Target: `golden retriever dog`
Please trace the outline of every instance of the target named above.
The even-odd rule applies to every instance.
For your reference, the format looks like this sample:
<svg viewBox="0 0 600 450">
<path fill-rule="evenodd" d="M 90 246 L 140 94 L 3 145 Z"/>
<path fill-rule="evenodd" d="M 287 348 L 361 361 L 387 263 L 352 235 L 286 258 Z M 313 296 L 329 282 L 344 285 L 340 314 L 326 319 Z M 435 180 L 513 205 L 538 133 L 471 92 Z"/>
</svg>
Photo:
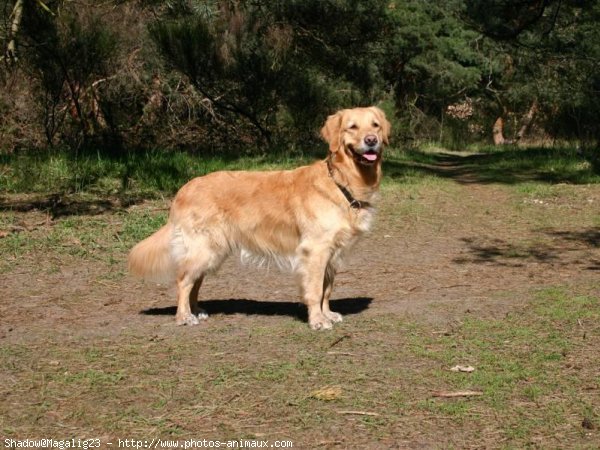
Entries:
<svg viewBox="0 0 600 450">
<path fill-rule="evenodd" d="M 205 276 L 216 271 L 228 255 L 236 252 L 244 260 L 272 263 L 293 270 L 298 276 L 304 302 L 307 306 L 309 326 L 313 329 L 331 329 L 333 323 L 342 321 L 342 315 L 330 310 L 329 301 L 336 272 L 346 252 L 371 225 L 374 212 L 373 206 L 382 176 L 381 165 L 383 146 L 388 143 L 390 124 L 381 110 L 375 106 L 342 110 L 328 117 L 320 133 L 330 145 L 327 159 L 292 170 L 276 171 L 219 171 L 191 180 L 178 191 L 172 203 L 168 223 L 152 235 L 135 246 L 129 254 L 129 270 L 134 275 L 160 282 L 175 282 L 177 287 L 176 324 L 194 325 L 209 316 L 197 306 L 199 289 Z"/>
</svg>

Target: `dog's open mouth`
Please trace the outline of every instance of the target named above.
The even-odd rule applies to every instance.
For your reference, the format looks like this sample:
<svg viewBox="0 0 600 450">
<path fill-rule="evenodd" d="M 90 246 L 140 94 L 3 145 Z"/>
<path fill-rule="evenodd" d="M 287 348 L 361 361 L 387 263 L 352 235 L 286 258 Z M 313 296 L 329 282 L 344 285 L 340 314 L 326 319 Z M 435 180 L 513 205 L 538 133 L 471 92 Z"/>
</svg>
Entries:
<svg viewBox="0 0 600 450">
<path fill-rule="evenodd" d="M 365 164 L 370 164 L 375 163 L 378 157 L 378 152 L 375 150 L 368 150 L 362 154 L 359 154 L 360 162 L 367 163 Z"/>
</svg>

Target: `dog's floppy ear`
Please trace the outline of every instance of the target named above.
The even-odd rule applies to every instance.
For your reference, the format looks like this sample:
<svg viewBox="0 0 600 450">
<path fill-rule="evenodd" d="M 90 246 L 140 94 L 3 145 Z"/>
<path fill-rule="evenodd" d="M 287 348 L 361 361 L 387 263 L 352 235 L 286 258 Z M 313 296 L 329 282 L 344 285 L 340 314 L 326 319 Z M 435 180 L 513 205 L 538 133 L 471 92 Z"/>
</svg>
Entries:
<svg viewBox="0 0 600 450">
<path fill-rule="evenodd" d="M 321 130 L 321 135 L 325 141 L 329 143 L 329 148 L 332 153 L 338 152 L 341 142 L 340 143 L 341 131 L 341 122 L 342 118 L 343 110 L 329 116 Z"/>
<path fill-rule="evenodd" d="M 371 107 L 379 119 L 381 123 L 382 131 L 382 136 L 384 144 L 389 145 L 389 138 L 391 130 L 391 124 L 387 119 L 385 113 L 380 108 L 376 107 Z"/>
</svg>

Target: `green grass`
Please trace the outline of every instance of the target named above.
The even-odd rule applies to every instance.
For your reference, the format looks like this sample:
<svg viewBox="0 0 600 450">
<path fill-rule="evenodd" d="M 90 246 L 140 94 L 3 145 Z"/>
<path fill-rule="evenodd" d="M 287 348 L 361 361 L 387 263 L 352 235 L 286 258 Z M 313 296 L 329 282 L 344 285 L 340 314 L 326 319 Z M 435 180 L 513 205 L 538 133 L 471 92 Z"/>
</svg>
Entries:
<svg viewBox="0 0 600 450">
<path fill-rule="evenodd" d="M 154 198 L 158 193 L 173 193 L 191 178 L 218 170 L 261 170 L 291 168 L 325 156 L 327 150 L 323 145 L 322 153 L 278 152 L 258 156 L 233 158 L 229 155 L 222 157 L 213 155 L 203 156 L 180 152 L 163 152 L 158 150 L 133 152 L 117 157 L 112 157 L 91 151 L 75 154 L 64 150 L 32 151 L 0 155 L 0 191 L 15 193 L 88 193 L 102 195 L 130 194 L 135 193 Z M 600 182 L 600 173 L 591 156 L 583 156 L 573 148 L 512 148 L 480 147 L 478 153 L 451 152 L 441 153 L 439 148 L 425 145 L 420 149 L 406 149 L 388 148 L 385 169 L 388 181 L 399 181 L 407 184 L 442 178 L 459 178 L 467 173 L 475 179 L 481 181 L 513 184 L 530 181 L 550 183 L 565 182 L 579 184 Z M 448 170 L 441 170 L 433 166 L 441 163 L 447 165 Z"/>
<path fill-rule="evenodd" d="M 77 154 L 62 150 L 49 150 L 45 152 L 38 151 L 22 152 L 16 154 L 0 155 L 0 191 L 26 193 L 92 193 L 106 195 L 132 192 L 154 197 L 158 192 L 173 193 L 191 178 L 219 170 L 260 170 L 291 168 L 311 160 L 310 156 L 297 153 L 293 154 L 278 153 L 261 156 L 241 157 L 196 156 L 185 152 L 162 152 L 157 150 L 132 152 L 119 157 L 111 157 L 98 153 L 84 152 Z"/>
<path fill-rule="evenodd" d="M 329 333 L 314 333 L 301 321 L 288 318 L 215 316 L 205 326 L 176 328 L 169 317 L 136 317 L 145 303 L 133 281 L 125 280 L 125 256 L 133 244 L 157 229 L 167 219 L 166 198 L 190 177 L 222 168 L 264 169 L 294 167 L 311 158 L 202 159 L 185 154 L 164 155 L 149 153 L 111 160 L 88 155 L 75 159 L 59 153 L 51 156 L 3 156 L 0 172 L 3 194 L 0 228 L 9 232 L 0 239 L 0 275 L 9 282 L 22 271 L 35 274 L 24 286 L 1 287 L 7 295 L 0 341 L 0 429 L 2 437 L 51 436 L 62 433 L 126 437 L 292 439 L 296 448 L 368 448 L 420 447 L 448 448 L 595 448 L 600 424 L 598 404 L 600 313 L 599 285 L 590 281 L 574 286 L 565 278 L 545 276 L 513 291 L 492 294 L 480 304 L 484 308 L 520 296 L 501 316 L 455 311 L 460 320 L 435 325 L 405 312 L 356 314 Z M 403 277 L 417 274 L 428 257 L 428 241 L 453 241 L 447 252 L 464 251 L 441 267 L 429 267 L 433 274 L 470 264 L 468 282 L 486 293 L 485 277 L 477 279 L 479 269 L 494 267 L 505 280 L 534 263 L 560 274 L 576 263 L 575 270 L 595 270 L 599 214 L 587 200 L 597 197 L 597 175 L 580 166 L 570 152 L 505 150 L 477 155 L 391 149 L 386 163 L 381 208 L 373 242 L 389 233 L 389 243 L 406 249 L 400 258 L 390 259 L 389 278 L 401 286 L 390 297 L 407 295 Z M 433 396 L 436 391 L 481 390 L 482 396 L 448 399 Z M 42 281 L 64 271 L 66 275 L 54 278 L 66 287 L 49 299 Z M 327 401 L 313 396 L 312 392 L 333 385 L 342 391 Z M 425 294 L 435 300 L 447 290 L 424 285 Z M 458 373 L 448 370 L 458 364 L 474 366 L 473 373 Z M 567 255 L 574 247 L 591 261 L 575 261 Z M 109 302 L 120 300 L 120 295 L 133 304 L 112 310 Z M 424 309 L 424 315 L 454 305 L 442 302 Z M 422 248 L 410 247 L 420 232 L 425 234 Z M 80 266 L 90 271 L 71 278 L 68 271 Z M 482 197 L 482 188 L 494 183 L 492 197 Z M 549 167 L 561 167 L 565 177 L 554 178 Z M 392 262 L 399 261 L 415 272 L 402 273 Z M 342 411 L 355 411 L 377 415 L 350 415 Z M 62 194 L 57 198 L 46 198 L 46 192 Z M 49 310 L 36 305 L 43 298 Z M 93 308 L 90 320 L 84 308 Z"/>
<path fill-rule="evenodd" d="M 2 372 L 8 384 L 4 388 L 3 426 L 6 436 L 19 436 L 31 429 L 52 430 L 54 417 L 94 432 L 108 432 L 117 435 L 134 432 L 139 437 L 151 432 L 163 436 L 189 436 L 190 427 L 202 427 L 200 418 L 209 418 L 219 425 L 218 437 L 233 438 L 244 432 L 242 426 L 250 416 L 253 423 L 276 423 L 279 434 L 310 442 L 304 433 L 322 426 L 347 428 L 350 434 L 363 430 L 372 442 L 385 438 L 398 429 L 435 433 L 429 425 L 440 421 L 485 446 L 497 448 L 500 441 L 510 448 L 525 448 L 538 438 L 543 448 L 562 446 L 565 441 L 586 443 L 580 424 L 584 417 L 600 427 L 594 393 L 580 388 L 597 384 L 597 355 L 576 371 L 564 368 L 595 351 L 594 342 L 584 340 L 576 321 L 583 321 L 590 336 L 600 333 L 600 299 L 571 293 L 557 286 L 536 292 L 533 304 L 500 320 L 469 319 L 448 335 L 433 333 L 431 328 L 391 316 L 354 320 L 342 331 L 355 337 L 344 340 L 340 348 L 354 356 L 327 355 L 327 351 L 343 332 L 315 334 L 298 322 L 253 336 L 253 348 L 272 348 L 276 338 L 277 357 L 270 352 L 255 351 L 252 358 L 244 358 L 245 340 L 224 331 L 204 346 L 189 338 L 189 331 L 174 334 L 157 344 L 131 333 L 98 342 L 74 338 L 68 343 L 50 340 L 42 346 L 30 344 L 1 344 Z M 483 396 L 458 399 L 441 399 L 431 396 L 436 390 L 482 390 Z M 339 385 L 342 394 L 328 401 L 311 398 L 314 389 Z M 373 412 L 378 416 L 360 416 L 350 422 L 336 411 L 346 410 Z M 449 372 L 449 366 L 467 362 L 477 369 L 471 374 Z M 408 345 L 389 346 L 408 339 Z M 209 339 L 200 329 L 198 339 Z"/>
<path fill-rule="evenodd" d="M 135 244 L 155 231 L 166 222 L 168 212 L 166 207 L 158 211 L 149 211 L 143 208 L 126 210 L 117 210 L 106 220 L 107 216 L 71 215 L 59 218 L 51 222 L 52 226 L 33 226 L 29 231 L 26 227 L 21 231 L 8 233 L 0 241 L 0 254 L 4 255 L 0 263 L 0 273 L 9 271 L 15 262 L 23 258 L 34 259 L 52 254 L 55 258 L 77 258 L 82 260 L 99 261 L 104 262 L 117 271 L 106 274 L 112 277 L 124 277 L 122 256 Z M 15 213 L 8 213 L 0 216 L 0 230 L 15 227 L 18 231 L 23 228 L 20 221 Z M 38 213 L 38 216 L 45 217 L 45 213 Z M 53 264 L 47 270 L 52 270 Z"/>
<path fill-rule="evenodd" d="M 562 183 L 579 184 L 600 183 L 600 156 L 589 152 L 583 154 L 574 147 L 526 148 L 482 146 L 478 147 L 477 152 L 451 152 L 432 146 L 424 146 L 418 149 L 409 149 L 405 151 L 392 151 L 386 174 L 395 179 L 405 180 L 418 176 L 433 176 L 454 179 L 460 182 L 498 183 L 511 185 L 531 182 L 549 184 Z"/>
</svg>

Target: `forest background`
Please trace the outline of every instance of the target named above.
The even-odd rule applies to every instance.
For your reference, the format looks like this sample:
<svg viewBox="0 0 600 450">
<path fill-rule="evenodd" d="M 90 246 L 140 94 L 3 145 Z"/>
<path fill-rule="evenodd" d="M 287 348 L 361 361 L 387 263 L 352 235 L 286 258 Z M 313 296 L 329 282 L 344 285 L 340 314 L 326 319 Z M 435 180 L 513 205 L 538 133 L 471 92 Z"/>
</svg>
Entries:
<svg viewBox="0 0 600 450">
<path fill-rule="evenodd" d="M 475 143 L 547 145 L 567 141 L 594 158 L 600 134 L 600 4 L 596 1 L 564 0 L 451 0 L 445 1 L 317 0 L 253 1 L 219 0 L 109 0 L 100 2 L 80 0 L 3 0 L 0 6 L 0 151 L 5 155 L 23 151 L 57 149 L 77 152 L 87 150 L 115 156 L 152 149 L 164 152 L 183 150 L 199 155 L 260 155 L 266 151 L 309 152 L 318 145 L 318 130 L 327 115 L 342 107 L 373 104 L 381 105 L 393 120 L 395 142 L 399 147 L 434 141 L 454 150 Z"/>
</svg>

